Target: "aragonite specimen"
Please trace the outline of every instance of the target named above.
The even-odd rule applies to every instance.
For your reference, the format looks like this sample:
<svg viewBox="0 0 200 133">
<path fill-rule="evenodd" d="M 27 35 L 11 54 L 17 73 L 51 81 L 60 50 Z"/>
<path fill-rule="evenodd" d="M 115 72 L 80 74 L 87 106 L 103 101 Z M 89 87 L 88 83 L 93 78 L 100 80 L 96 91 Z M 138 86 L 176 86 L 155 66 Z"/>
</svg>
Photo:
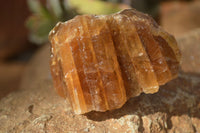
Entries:
<svg viewBox="0 0 200 133">
<path fill-rule="evenodd" d="M 109 15 L 102 15 L 98 16 L 94 15 L 84 15 L 78 16 L 64 23 L 58 23 L 50 33 L 49 38 L 51 42 L 51 60 L 50 64 L 54 85 L 59 95 L 69 99 L 73 109 L 76 114 L 82 114 L 93 110 L 98 111 L 105 111 L 119 108 L 131 97 L 139 96 L 142 92 L 147 93 L 154 93 L 158 91 L 159 87 L 177 76 L 179 65 L 181 55 L 174 37 L 166 32 L 160 27 L 156 23 L 152 18 L 147 15 L 132 9 L 127 9 L 115 14 Z"/>
</svg>

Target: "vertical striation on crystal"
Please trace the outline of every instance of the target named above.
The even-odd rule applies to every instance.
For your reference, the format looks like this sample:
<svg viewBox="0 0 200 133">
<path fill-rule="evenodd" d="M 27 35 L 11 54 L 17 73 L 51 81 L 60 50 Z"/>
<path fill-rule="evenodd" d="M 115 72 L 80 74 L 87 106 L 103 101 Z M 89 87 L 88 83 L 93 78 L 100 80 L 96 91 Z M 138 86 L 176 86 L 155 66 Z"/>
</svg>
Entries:
<svg viewBox="0 0 200 133">
<path fill-rule="evenodd" d="M 50 33 L 49 38 L 51 42 L 51 60 L 50 64 L 54 85 L 59 95 L 69 99 L 73 109 L 76 114 L 82 114 L 93 110 L 98 111 L 105 111 L 120 108 L 130 97 L 139 96 L 142 92 L 147 93 L 154 93 L 158 91 L 159 87 L 177 76 L 180 59 L 181 56 L 174 37 L 168 34 L 155 23 L 153 19 L 148 16 L 133 9 L 128 9 L 112 15 L 102 15 L 98 16 L 94 15 L 88 15 L 76 16 L 75 18 L 64 23 L 58 23 Z"/>
</svg>

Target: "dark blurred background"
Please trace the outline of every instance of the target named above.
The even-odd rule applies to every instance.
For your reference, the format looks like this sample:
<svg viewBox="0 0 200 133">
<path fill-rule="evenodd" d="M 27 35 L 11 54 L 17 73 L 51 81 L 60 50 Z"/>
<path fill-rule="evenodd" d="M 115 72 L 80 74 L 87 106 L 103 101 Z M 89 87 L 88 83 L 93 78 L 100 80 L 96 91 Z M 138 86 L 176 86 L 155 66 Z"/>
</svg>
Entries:
<svg viewBox="0 0 200 133">
<path fill-rule="evenodd" d="M 48 45 L 48 33 L 54 26 L 58 21 L 64 21 L 68 20 L 72 18 L 78 14 L 108 14 L 113 13 L 126 8 L 134 8 L 150 15 L 166 30 L 171 33 L 176 37 L 181 36 L 192 30 L 196 29 L 200 27 L 200 0 L 8 0 L 4 1 L 1 1 L 0 8 L 0 77 L 0 99 L 11 91 L 19 88 L 20 80 L 22 78 L 24 70 L 26 69 L 26 66 L 31 58 L 38 49 L 44 45 Z"/>
</svg>

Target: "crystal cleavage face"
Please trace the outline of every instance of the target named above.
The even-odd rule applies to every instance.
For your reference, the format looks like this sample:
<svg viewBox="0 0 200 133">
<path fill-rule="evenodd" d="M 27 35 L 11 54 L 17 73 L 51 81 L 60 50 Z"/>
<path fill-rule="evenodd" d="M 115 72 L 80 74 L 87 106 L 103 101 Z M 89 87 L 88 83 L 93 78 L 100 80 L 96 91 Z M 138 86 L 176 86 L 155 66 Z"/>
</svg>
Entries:
<svg viewBox="0 0 200 133">
<path fill-rule="evenodd" d="M 93 110 L 98 111 L 103 111 L 115 109 L 122 107 L 129 98 L 140 95 L 142 92 L 147 93 L 154 93 L 158 91 L 160 85 L 162 85 L 175 78 L 178 72 L 181 55 L 174 37 L 166 32 L 160 27 L 156 23 L 152 18 L 147 15 L 137 11 L 134 9 L 127 9 L 115 14 L 98 16 L 94 15 L 86 15 L 78 16 L 64 23 L 58 23 L 50 33 L 49 38 L 51 42 L 51 58 L 50 65 L 55 89 L 56 89 L 59 95 L 69 99 L 73 109 L 76 114 L 82 114 Z"/>
</svg>

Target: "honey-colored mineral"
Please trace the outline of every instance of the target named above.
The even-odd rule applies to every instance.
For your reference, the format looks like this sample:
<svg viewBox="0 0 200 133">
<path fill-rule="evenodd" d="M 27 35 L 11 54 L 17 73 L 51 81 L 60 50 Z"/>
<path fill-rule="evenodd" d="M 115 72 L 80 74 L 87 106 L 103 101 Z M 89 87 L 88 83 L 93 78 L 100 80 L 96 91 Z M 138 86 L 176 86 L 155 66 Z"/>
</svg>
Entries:
<svg viewBox="0 0 200 133">
<path fill-rule="evenodd" d="M 93 110 L 98 111 L 105 111 L 119 108 L 131 97 L 139 96 L 142 92 L 147 93 L 154 93 L 158 91 L 159 87 L 177 76 L 179 65 L 181 55 L 174 37 L 166 32 L 160 27 L 156 23 L 152 18 L 147 15 L 132 9 L 127 9 L 118 13 L 110 15 L 102 15 L 98 16 L 94 15 L 87 15 L 77 16 L 71 20 L 63 23 L 58 23 L 50 33 L 49 38 L 51 42 L 51 60 L 50 64 L 54 85 L 59 95 L 69 99 L 73 109 L 76 114 L 82 114 Z"/>
</svg>

